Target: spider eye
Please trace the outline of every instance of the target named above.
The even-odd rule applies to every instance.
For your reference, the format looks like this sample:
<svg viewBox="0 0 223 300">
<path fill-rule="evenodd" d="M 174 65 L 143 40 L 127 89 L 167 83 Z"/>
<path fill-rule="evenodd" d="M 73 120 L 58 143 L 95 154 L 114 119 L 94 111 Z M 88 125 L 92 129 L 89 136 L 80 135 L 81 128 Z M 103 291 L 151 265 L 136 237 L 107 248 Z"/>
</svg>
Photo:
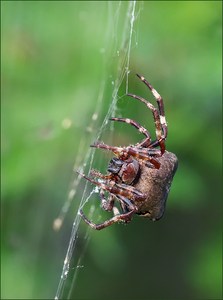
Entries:
<svg viewBox="0 0 223 300">
<path fill-rule="evenodd" d="M 123 163 L 124 162 L 119 159 L 115 157 L 113 158 L 112 158 L 108 166 L 108 169 L 106 169 L 110 172 L 115 174 L 119 172 L 123 164 Z"/>
<path fill-rule="evenodd" d="M 116 166 L 116 168 L 112 166 L 109 166 L 107 170 L 108 170 L 108 172 L 114 173 L 118 173 L 120 170 L 120 168 L 117 168 Z"/>
<path fill-rule="evenodd" d="M 112 163 L 117 166 L 122 166 L 124 162 L 118 158 L 116 157 L 115 157 L 111 159 L 110 163 Z"/>
</svg>

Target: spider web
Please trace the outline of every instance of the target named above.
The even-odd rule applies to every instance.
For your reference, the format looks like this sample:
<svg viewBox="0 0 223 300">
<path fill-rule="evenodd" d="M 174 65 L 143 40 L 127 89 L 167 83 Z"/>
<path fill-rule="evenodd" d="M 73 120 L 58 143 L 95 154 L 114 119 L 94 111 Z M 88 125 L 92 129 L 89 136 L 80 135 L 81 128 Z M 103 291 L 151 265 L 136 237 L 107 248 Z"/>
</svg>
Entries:
<svg viewBox="0 0 223 300">
<path fill-rule="evenodd" d="M 95 124 L 101 113 L 102 102 L 104 98 L 106 87 L 108 83 L 112 85 L 111 102 L 107 113 L 100 127 L 92 140 L 99 140 L 103 132 L 108 130 L 109 118 L 115 115 L 117 107 L 117 102 L 122 96 L 119 95 L 121 85 L 125 83 L 125 92 L 128 93 L 128 79 L 130 71 L 130 65 L 131 51 L 137 44 L 137 39 L 135 31 L 135 23 L 139 16 L 141 8 L 142 2 L 132 1 L 125 2 L 107 1 L 107 23 L 105 27 L 105 45 L 108 45 L 102 51 L 107 54 L 104 57 L 104 69 L 97 99 L 94 112 L 87 130 L 93 135 Z M 70 299 L 72 289 L 75 284 L 79 269 L 81 268 L 81 261 L 90 238 L 89 231 L 89 227 L 85 225 L 84 243 L 85 241 L 84 250 L 81 254 L 77 253 L 77 247 L 79 228 L 81 218 L 78 212 L 98 190 L 97 188 L 89 188 L 89 184 L 86 180 L 85 182 L 81 198 L 77 197 L 77 193 L 81 177 L 76 175 L 68 194 L 67 199 L 59 215 L 55 220 L 53 226 L 55 230 L 59 230 L 63 223 L 65 217 L 69 210 L 73 200 L 79 201 L 75 217 L 73 222 L 71 234 L 56 294 L 54 299 Z M 86 148 L 86 138 L 83 136 L 79 143 L 79 148 L 73 168 L 76 172 L 77 168 L 81 173 L 87 174 L 92 167 L 95 157 L 95 148 L 89 148 L 85 155 L 83 154 Z M 113 64 L 115 56 L 115 66 L 113 74 L 108 75 L 106 70 L 110 57 L 113 57 Z M 87 218 L 92 218 L 96 208 L 92 202 Z M 68 280 L 68 276 L 72 268 L 72 275 L 71 284 Z M 113 128 L 110 124 L 110 133 Z"/>
</svg>

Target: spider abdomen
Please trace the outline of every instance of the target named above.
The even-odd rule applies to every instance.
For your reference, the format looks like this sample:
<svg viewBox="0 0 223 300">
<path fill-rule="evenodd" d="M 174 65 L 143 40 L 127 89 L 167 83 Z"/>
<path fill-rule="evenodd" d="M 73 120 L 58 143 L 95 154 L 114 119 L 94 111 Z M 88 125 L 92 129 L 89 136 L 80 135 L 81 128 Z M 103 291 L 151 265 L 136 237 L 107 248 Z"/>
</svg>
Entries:
<svg viewBox="0 0 223 300">
<path fill-rule="evenodd" d="M 160 169 L 149 168 L 145 165 L 141 165 L 141 173 L 139 181 L 134 185 L 135 188 L 145 194 L 146 197 L 144 201 L 142 201 L 135 203 L 138 209 L 138 214 L 142 216 L 147 217 L 153 220 L 158 220 L 163 216 L 165 209 L 166 201 L 170 188 L 172 181 L 178 165 L 178 161 L 176 155 L 170 152 L 165 151 L 165 152 L 160 158 L 156 158 L 160 163 Z"/>
</svg>

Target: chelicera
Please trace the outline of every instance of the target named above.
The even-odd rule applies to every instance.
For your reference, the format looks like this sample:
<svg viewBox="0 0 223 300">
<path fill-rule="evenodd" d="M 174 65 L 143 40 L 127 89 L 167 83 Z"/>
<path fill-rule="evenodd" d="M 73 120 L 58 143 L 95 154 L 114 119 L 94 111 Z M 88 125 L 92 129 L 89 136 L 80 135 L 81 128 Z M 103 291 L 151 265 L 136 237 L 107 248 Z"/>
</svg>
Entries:
<svg viewBox="0 0 223 300">
<path fill-rule="evenodd" d="M 166 151 L 165 142 L 167 135 L 167 124 L 164 112 L 164 104 L 161 96 L 144 77 L 137 74 L 140 80 L 149 88 L 156 100 L 158 108 L 142 97 L 132 94 L 128 94 L 129 97 L 136 99 L 145 104 L 152 113 L 154 120 L 156 132 L 156 137 L 154 141 L 151 140 L 151 136 L 148 130 L 132 119 L 124 118 L 111 118 L 112 121 L 124 122 L 133 126 L 141 132 L 145 137 L 142 141 L 134 145 L 123 147 L 110 146 L 98 141 L 90 146 L 114 152 L 115 156 L 108 165 L 108 174 L 104 175 L 95 169 L 90 172 L 91 177 L 81 174 L 82 177 L 99 187 L 101 203 L 102 208 L 107 211 L 113 211 L 113 217 L 99 224 L 95 224 L 86 217 L 81 209 L 79 213 L 85 222 L 94 229 L 100 230 L 118 222 L 126 223 L 130 222 L 134 214 L 149 218 L 154 221 L 159 219 L 164 215 L 166 201 L 174 175 L 177 169 L 178 161 L 176 155 L 170 152 Z M 107 198 L 105 193 L 108 194 Z"/>
</svg>

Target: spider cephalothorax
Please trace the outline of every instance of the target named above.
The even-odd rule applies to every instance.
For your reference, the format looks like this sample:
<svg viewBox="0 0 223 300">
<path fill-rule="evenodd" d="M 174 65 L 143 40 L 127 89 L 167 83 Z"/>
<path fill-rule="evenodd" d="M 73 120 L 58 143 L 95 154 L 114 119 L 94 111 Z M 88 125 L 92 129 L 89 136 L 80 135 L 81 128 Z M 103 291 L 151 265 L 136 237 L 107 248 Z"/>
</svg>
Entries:
<svg viewBox="0 0 223 300">
<path fill-rule="evenodd" d="M 123 160 L 116 157 L 112 158 L 108 166 L 108 167 L 107 171 L 117 176 L 120 180 L 122 182 L 126 184 L 132 184 L 139 176 L 140 171 L 139 162 L 131 157 L 128 158 L 124 160 Z"/>
<path fill-rule="evenodd" d="M 82 210 L 79 212 L 84 221 L 93 228 L 99 230 L 118 222 L 122 222 L 126 223 L 131 221 L 133 214 L 137 214 L 151 219 L 154 221 L 159 219 L 164 215 L 166 200 L 169 192 L 173 177 L 176 171 L 178 163 L 177 157 L 172 153 L 165 150 L 165 142 L 167 135 L 167 125 L 165 117 L 163 100 L 158 93 L 145 78 L 137 74 L 141 81 L 150 89 L 158 104 L 158 109 L 152 104 L 143 98 L 132 94 L 127 95 L 142 102 L 152 111 L 156 129 L 156 139 L 152 142 L 150 134 L 143 126 L 133 120 L 126 118 L 112 118 L 109 120 L 128 123 L 138 129 L 146 137 L 138 144 L 125 147 L 117 147 L 107 145 L 101 142 L 97 142 L 90 146 L 111 151 L 117 156 L 112 158 L 108 166 L 109 175 L 104 175 L 95 170 L 90 171 L 92 178 L 88 177 L 83 174 L 79 174 L 92 183 L 99 186 L 101 203 L 104 210 L 113 211 L 114 216 L 110 219 L 100 224 L 95 224 L 86 218 Z M 119 203 L 119 209 L 115 205 L 115 201 Z M 109 195 L 106 200 L 105 193 L 106 191 Z M 97 181 L 93 178 L 101 178 Z"/>
</svg>

